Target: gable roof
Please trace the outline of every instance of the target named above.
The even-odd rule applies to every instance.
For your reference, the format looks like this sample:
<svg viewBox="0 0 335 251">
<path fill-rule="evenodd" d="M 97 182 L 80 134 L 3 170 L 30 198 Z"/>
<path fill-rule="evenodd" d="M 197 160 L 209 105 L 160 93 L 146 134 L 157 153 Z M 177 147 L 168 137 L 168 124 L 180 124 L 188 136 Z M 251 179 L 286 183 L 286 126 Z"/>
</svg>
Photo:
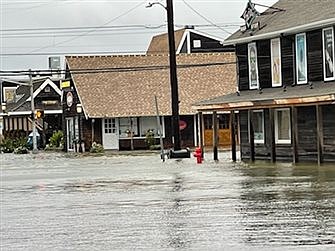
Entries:
<svg viewBox="0 0 335 251">
<path fill-rule="evenodd" d="M 126 55 L 124 56 L 66 56 L 66 63 L 72 73 L 71 73 L 73 81 L 86 116 L 91 118 L 112 117 L 147 116 L 153 116 L 156 114 L 155 109 L 154 96 L 156 95 L 158 100 L 159 110 L 161 115 L 171 115 L 171 95 L 169 75 L 169 60 L 168 55 Z M 177 55 L 177 71 L 180 105 L 180 114 L 194 114 L 196 110 L 192 110 L 191 105 L 197 101 L 229 93 L 235 91 L 236 79 L 236 69 L 234 53 L 199 53 L 195 54 L 183 54 Z M 76 70 L 96 69 L 88 74 L 82 74 Z M 107 69 L 102 72 L 101 69 Z"/>
<path fill-rule="evenodd" d="M 281 9 L 284 11 L 279 11 L 270 8 L 268 9 L 255 19 L 254 23 L 260 22 L 261 29 L 255 30 L 253 31 L 247 30 L 243 32 L 239 30 L 233 34 L 224 41 L 224 44 L 246 43 L 254 40 L 265 39 L 281 35 L 282 34 L 294 34 L 308 30 L 335 24 L 335 0 L 315 0 L 311 1 L 305 0 L 280 0 L 271 7 Z"/>
<path fill-rule="evenodd" d="M 147 54 L 164 54 L 169 53 L 168 37 L 168 33 L 162 33 L 164 34 L 157 35 L 153 37 L 151 41 L 147 50 Z M 175 48 L 177 49 L 179 46 L 181 42 L 183 37 L 186 30 L 186 28 L 184 28 L 174 32 L 175 42 Z"/>
<path fill-rule="evenodd" d="M 17 98 L 16 102 L 7 104 L 7 109 L 9 114 L 18 114 L 16 115 L 31 113 L 31 103 L 30 86 L 24 85 L 20 85 L 16 90 L 16 94 Z M 54 82 L 48 77 L 46 78 L 40 79 L 33 81 L 33 92 L 34 98 L 48 85 L 52 87 L 59 96 L 61 96 L 61 92 L 60 90 Z M 48 110 L 61 110 L 61 107 L 57 105 L 58 106 L 50 106 L 49 105 Z"/>
</svg>

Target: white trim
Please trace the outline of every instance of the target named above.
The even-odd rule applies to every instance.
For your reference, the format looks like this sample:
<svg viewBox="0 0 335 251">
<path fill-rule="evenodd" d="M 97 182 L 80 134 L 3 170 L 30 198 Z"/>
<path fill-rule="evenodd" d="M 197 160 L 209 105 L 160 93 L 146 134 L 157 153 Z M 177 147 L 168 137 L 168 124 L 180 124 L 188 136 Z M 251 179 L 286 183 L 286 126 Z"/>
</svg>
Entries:
<svg viewBox="0 0 335 251">
<path fill-rule="evenodd" d="M 187 53 L 189 54 L 192 52 L 191 47 L 192 49 L 191 44 L 191 38 L 190 31 L 187 31 Z"/>
<path fill-rule="evenodd" d="M 295 56 L 296 60 L 295 64 L 296 68 L 296 78 L 297 84 L 306 84 L 308 81 L 308 75 L 307 66 L 308 68 L 307 59 L 307 48 L 306 33 L 300 33 L 295 35 Z M 298 49 L 297 37 L 300 37 L 301 35 L 304 39 L 304 57 L 305 59 L 304 72 L 306 79 L 302 81 L 299 81 L 298 72 L 298 66 L 299 64 L 297 59 Z"/>
<path fill-rule="evenodd" d="M 272 83 L 272 87 L 278 87 L 282 86 L 282 75 L 281 58 L 281 43 L 280 38 L 274 38 L 276 39 L 271 39 L 270 43 L 271 45 L 271 52 L 270 50 L 271 56 L 271 73 Z M 278 42 L 279 47 L 279 70 L 279 83 L 274 83 L 275 81 L 273 73 L 274 59 L 272 53 L 274 48 L 273 46 L 273 42 Z"/>
<path fill-rule="evenodd" d="M 290 108 L 279 108 L 274 110 L 275 128 L 275 143 L 278 144 L 291 144 L 292 137 L 291 132 L 291 121 Z M 289 140 L 286 140 L 278 139 L 278 111 L 288 111 L 289 115 Z"/>
<path fill-rule="evenodd" d="M 272 38 L 273 37 L 277 37 L 283 35 L 293 34 L 298 33 L 302 31 L 311 30 L 311 29 L 320 28 L 325 26 L 334 25 L 335 21 L 335 18 L 331 18 L 329 19 L 313 22 L 311 23 L 298 26 L 280 30 L 266 33 L 264 34 L 250 36 L 242 38 L 235 39 L 229 40 L 229 37 L 226 42 L 224 40 L 222 43 L 223 46 L 230 45 L 246 43 L 257 40 L 268 39 Z"/>
<path fill-rule="evenodd" d="M 18 88 L 17 86 L 13 87 L 14 86 L 9 87 L 3 86 L 3 90 L 1 91 L 2 93 L 2 101 L 0 102 L 5 102 L 7 101 L 6 96 L 6 90 L 14 90 L 14 91 Z M 14 94 L 14 101 L 15 99 L 15 95 L 17 94 Z"/>
<path fill-rule="evenodd" d="M 256 42 L 253 42 L 248 44 L 248 65 L 249 83 L 249 89 L 258 89 L 259 87 L 259 81 L 258 68 L 257 51 L 257 46 Z M 253 47 L 255 50 L 255 55 L 256 77 L 256 86 L 251 86 L 251 70 L 250 53 L 250 49 Z"/>
<path fill-rule="evenodd" d="M 222 40 L 222 38 L 220 38 L 210 35 L 206 33 L 202 32 L 201 32 L 193 29 L 189 31 L 192 32 L 201 36 L 202 36 L 215 40 L 217 40 L 220 44 Z"/>
<path fill-rule="evenodd" d="M 194 135 L 194 146 L 198 146 L 198 139 L 197 135 L 198 137 L 197 128 L 197 121 L 198 123 L 197 118 L 197 114 L 195 114 L 193 115 L 193 119 Z"/>
<path fill-rule="evenodd" d="M 19 111 L 15 112 L 16 111 L 12 112 L 8 112 L 7 114 L 8 116 L 15 115 L 29 115 L 33 112 L 29 111 Z"/>
<path fill-rule="evenodd" d="M 33 94 L 34 99 L 47 85 L 50 85 L 61 97 L 62 92 L 61 91 L 54 83 L 54 82 L 49 79 L 46 79 L 40 87 L 36 89 L 34 93 Z M 30 97 L 25 101 L 31 101 L 31 97 Z"/>
<path fill-rule="evenodd" d="M 335 61 L 334 63 L 335 55 L 335 50 L 334 33 L 334 28 L 332 27 L 328 27 L 323 29 L 322 30 L 322 39 L 323 57 L 323 65 L 324 81 L 334 80 L 335 78 Z M 332 40 L 333 62 L 333 77 L 326 77 L 326 59 L 325 55 L 324 32 L 328 30 L 331 30 L 332 32 Z"/>
<path fill-rule="evenodd" d="M 176 54 L 179 54 L 181 50 L 185 40 L 188 33 L 186 29 L 183 34 L 179 44 L 176 51 Z"/>
<path fill-rule="evenodd" d="M 44 113 L 47 114 L 61 114 L 64 112 L 61 110 L 44 110 Z"/>
<path fill-rule="evenodd" d="M 254 135 L 254 143 L 260 144 L 264 144 L 265 140 L 265 129 L 264 122 L 265 124 L 264 114 L 264 110 L 253 110 L 252 112 L 253 114 L 257 113 L 261 113 L 262 117 L 262 127 L 263 139 L 259 140 L 261 139 L 256 139 Z M 250 132 L 250 119 L 248 119 L 248 129 Z M 254 133 L 255 135 L 255 131 L 254 129 Z M 250 139 L 249 137 L 249 141 L 250 143 Z M 254 119 L 254 116 L 253 117 Z"/>
</svg>

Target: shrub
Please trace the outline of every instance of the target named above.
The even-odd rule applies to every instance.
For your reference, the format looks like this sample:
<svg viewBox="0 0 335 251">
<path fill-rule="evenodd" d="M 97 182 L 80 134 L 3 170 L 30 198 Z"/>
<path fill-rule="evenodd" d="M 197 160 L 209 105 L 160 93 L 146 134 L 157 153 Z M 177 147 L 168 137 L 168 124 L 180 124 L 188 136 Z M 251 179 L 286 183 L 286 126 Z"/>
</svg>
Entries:
<svg viewBox="0 0 335 251">
<path fill-rule="evenodd" d="M 27 146 L 27 142 L 25 137 L 21 137 L 17 138 L 7 138 L 3 139 L 2 143 L 0 145 L 0 149 L 5 153 L 10 153 L 14 152 L 15 149 L 20 147 L 22 148 L 26 148 Z"/>
<path fill-rule="evenodd" d="M 60 147 L 64 144 L 63 131 L 62 131 L 59 130 L 54 132 L 50 139 L 50 147 Z"/>
<path fill-rule="evenodd" d="M 91 147 L 90 150 L 91 153 L 103 153 L 104 151 L 104 149 L 102 145 L 95 142 L 93 142 Z"/>
<path fill-rule="evenodd" d="M 155 145 L 155 137 L 154 130 L 152 129 L 148 129 L 146 133 L 145 139 L 145 143 L 147 144 L 150 149 L 151 147 L 151 146 Z"/>
<path fill-rule="evenodd" d="M 23 146 L 20 146 L 14 149 L 14 151 L 15 154 L 27 154 L 28 152 L 28 151 L 27 147 Z"/>
</svg>

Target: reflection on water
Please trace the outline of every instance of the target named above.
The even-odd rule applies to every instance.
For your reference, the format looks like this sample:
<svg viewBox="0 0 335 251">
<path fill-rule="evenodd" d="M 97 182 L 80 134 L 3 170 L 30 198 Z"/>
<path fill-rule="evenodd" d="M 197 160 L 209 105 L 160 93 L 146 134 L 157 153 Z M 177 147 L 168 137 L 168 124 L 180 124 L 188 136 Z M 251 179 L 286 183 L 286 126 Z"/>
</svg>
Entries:
<svg viewBox="0 0 335 251">
<path fill-rule="evenodd" d="M 305 165 L 278 164 L 274 166 L 264 162 L 251 165 L 239 163 L 208 161 L 201 165 L 196 165 L 194 159 L 179 161 L 169 160 L 162 164 L 157 156 L 78 158 L 66 158 L 59 154 L 45 154 L 18 156 L 1 154 L 1 233 L 0 250 L 130 250 L 134 249 L 157 250 L 228 250 L 232 249 L 251 250 L 262 250 L 293 249 L 298 250 L 335 249 L 335 167 L 329 166 L 318 167 L 311 165 Z"/>
</svg>

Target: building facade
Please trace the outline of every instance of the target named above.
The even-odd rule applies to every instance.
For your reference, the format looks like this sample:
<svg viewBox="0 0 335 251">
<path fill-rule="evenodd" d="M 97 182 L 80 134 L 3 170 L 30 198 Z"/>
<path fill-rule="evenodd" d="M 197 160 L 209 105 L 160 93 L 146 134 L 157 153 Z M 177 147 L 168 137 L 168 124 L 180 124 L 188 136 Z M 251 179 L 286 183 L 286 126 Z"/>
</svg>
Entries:
<svg viewBox="0 0 335 251">
<path fill-rule="evenodd" d="M 239 125 L 241 160 L 276 160 L 297 162 L 301 161 L 324 162 L 335 162 L 335 78 L 334 49 L 335 1 L 297 1 L 281 0 L 261 14 L 255 11 L 251 23 L 249 15 L 245 26 L 228 38 L 223 44 L 232 44 L 236 45 L 237 67 L 237 81 L 238 91 L 234 94 L 218 97 L 210 101 L 201 102 L 195 107 L 200 111 L 224 111 L 239 112 L 240 121 Z M 246 11 L 251 13 L 257 6 L 249 2 Z"/>
</svg>

